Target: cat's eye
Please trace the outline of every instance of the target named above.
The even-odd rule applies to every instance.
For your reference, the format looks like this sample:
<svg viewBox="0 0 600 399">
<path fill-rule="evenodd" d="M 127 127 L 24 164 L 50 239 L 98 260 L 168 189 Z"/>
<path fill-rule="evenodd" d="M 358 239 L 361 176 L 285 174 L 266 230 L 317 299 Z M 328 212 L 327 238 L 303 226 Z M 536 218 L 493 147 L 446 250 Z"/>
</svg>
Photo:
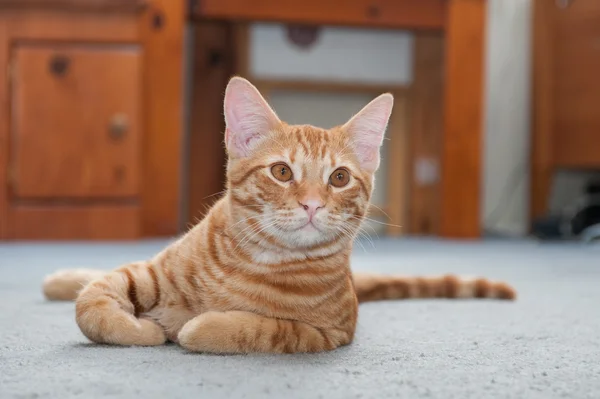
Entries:
<svg viewBox="0 0 600 399">
<path fill-rule="evenodd" d="M 345 186 L 349 183 L 350 179 L 350 175 L 349 173 L 346 169 L 340 168 L 334 171 L 331 175 L 329 181 L 332 186 L 340 188 Z"/>
<path fill-rule="evenodd" d="M 283 163 L 279 163 L 274 165 L 271 167 L 271 172 L 276 179 L 283 182 L 287 182 L 291 180 L 293 176 L 292 172 L 289 166 Z"/>
</svg>

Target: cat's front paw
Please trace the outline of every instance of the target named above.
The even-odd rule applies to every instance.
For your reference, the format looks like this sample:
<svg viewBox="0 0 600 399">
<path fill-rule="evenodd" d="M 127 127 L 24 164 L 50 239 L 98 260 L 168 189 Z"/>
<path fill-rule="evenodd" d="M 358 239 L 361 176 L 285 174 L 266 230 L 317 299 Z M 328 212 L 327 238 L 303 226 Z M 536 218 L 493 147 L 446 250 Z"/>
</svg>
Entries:
<svg viewBox="0 0 600 399">
<path fill-rule="evenodd" d="M 235 321 L 233 315 L 229 313 L 209 311 L 194 318 L 186 323 L 178 334 L 178 341 L 181 346 L 191 351 L 200 352 L 225 353 L 230 352 L 228 343 L 239 331 L 239 326 L 235 326 Z"/>
</svg>

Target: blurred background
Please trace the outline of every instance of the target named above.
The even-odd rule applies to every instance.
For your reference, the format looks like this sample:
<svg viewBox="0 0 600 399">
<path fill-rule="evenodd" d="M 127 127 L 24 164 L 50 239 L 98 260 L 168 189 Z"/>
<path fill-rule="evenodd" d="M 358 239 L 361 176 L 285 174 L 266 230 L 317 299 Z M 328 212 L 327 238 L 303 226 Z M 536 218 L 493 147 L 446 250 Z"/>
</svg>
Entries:
<svg viewBox="0 0 600 399">
<path fill-rule="evenodd" d="M 367 232 L 381 236 L 426 236 L 475 239 L 492 236 L 590 240 L 597 235 L 600 152 L 600 3 L 596 0 L 359 0 L 347 1 L 131 0 L 0 0 L 0 240 L 123 240 L 174 236 L 188 229 L 217 198 L 224 185 L 223 117 L 221 108 L 225 86 L 231 75 L 245 76 L 259 88 L 283 120 L 293 123 L 308 123 L 327 128 L 344 122 L 379 93 L 392 92 L 397 98 L 377 178 L 372 218 L 385 224 L 373 223 Z"/>
</svg>

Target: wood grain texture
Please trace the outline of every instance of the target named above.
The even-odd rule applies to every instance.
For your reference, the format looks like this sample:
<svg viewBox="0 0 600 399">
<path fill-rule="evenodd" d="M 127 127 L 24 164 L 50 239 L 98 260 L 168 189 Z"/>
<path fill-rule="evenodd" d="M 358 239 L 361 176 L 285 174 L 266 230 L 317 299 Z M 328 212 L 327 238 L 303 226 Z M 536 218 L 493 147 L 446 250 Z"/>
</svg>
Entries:
<svg viewBox="0 0 600 399">
<path fill-rule="evenodd" d="M 126 13 L 105 13 L 101 14 L 81 12 L 73 13 L 69 12 L 59 13 L 52 10 L 26 10 L 8 9 L 1 12 L 5 18 L 10 36 L 21 41 L 53 41 L 87 43 L 137 43 L 140 37 L 136 14 Z"/>
<path fill-rule="evenodd" d="M 554 173 L 560 168 L 600 169 L 600 116 L 598 104 L 600 104 L 600 81 L 597 74 L 600 69 L 600 56 L 598 40 L 600 36 L 600 3 L 592 0 L 573 1 L 566 8 L 560 8 L 553 2 L 538 0 L 534 2 L 533 45 L 534 49 L 533 70 L 533 134 L 532 138 L 530 212 L 534 220 L 548 213 Z"/>
<path fill-rule="evenodd" d="M 225 189 L 225 166 L 226 158 L 223 137 L 225 127 L 223 113 L 223 104 L 225 87 L 234 70 L 235 61 L 235 46 L 233 42 L 234 34 L 231 24 L 224 22 L 204 22 L 196 23 L 194 30 L 194 48 L 192 96 L 190 130 L 188 181 L 188 224 L 194 224 L 221 195 L 214 195 Z"/>
<path fill-rule="evenodd" d="M 12 126 L 11 167 L 15 176 L 12 188 L 13 195 L 20 198 L 85 197 L 131 197 L 139 194 L 140 131 L 141 51 L 136 46 L 45 45 L 21 45 L 14 48 L 12 94 Z M 124 125 L 122 133 L 112 131 L 121 120 Z"/>
<path fill-rule="evenodd" d="M 8 114 L 9 110 L 8 91 L 9 59 L 9 38 L 7 30 L 7 19 L 0 15 L 0 240 L 8 237 L 9 227 L 9 208 L 8 185 L 7 179 L 8 175 L 9 139 L 9 121 Z"/>
<path fill-rule="evenodd" d="M 0 9 L 5 8 L 36 9 L 56 9 L 70 11 L 74 10 L 97 11 L 135 11 L 141 9 L 147 5 L 147 0 L 0 0 Z"/>
<path fill-rule="evenodd" d="M 423 167 L 429 165 L 437 168 L 438 174 L 442 163 L 441 154 L 441 147 L 444 139 L 443 128 L 444 47 L 444 39 L 441 34 L 435 33 L 417 32 L 414 39 L 413 80 L 411 91 L 410 126 L 410 140 L 411 188 L 409 205 L 409 233 L 417 235 L 437 235 L 439 231 L 439 223 L 441 199 L 440 194 L 440 176 L 431 180 L 426 180 L 430 177 L 423 173 Z"/>
<path fill-rule="evenodd" d="M 233 32 L 234 60 L 234 70 L 236 75 L 249 79 L 250 79 L 250 27 L 250 23 L 246 22 L 236 22 L 231 24 L 231 29 Z"/>
<path fill-rule="evenodd" d="M 553 15 L 551 7 L 556 6 L 552 3 L 542 0 L 535 0 L 533 4 L 533 38 L 532 109 L 533 113 L 532 124 L 530 208 L 530 217 L 534 220 L 545 215 L 548 210 L 548 204 L 552 181 L 552 140 L 553 88 L 553 61 L 554 57 L 553 50 Z"/>
<path fill-rule="evenodd" d="M 181 194 L 184 138 L 183 129 L 184 102 L 183 89 L 184 32 L 186 13 L 186 2 L 182 0 L 153 0 L 140 22 L 144 48 L 144 111 L 145 115 L 144 126 L 145 138 L 143 148 L 144 155 L 142 193 L 142 231 L 145 236 L 167 236 L 175 234 L 181 230 L 180 211 L 182 207 Z"/>
<path fill-rule="evenodd" d="M 460 238 L 479 238 L 481 234 L 481 225 L 480 214 L 482 191 L 482 156 L 484 129 L 484 64 L 486 29 L 486 0 L 448 0 L 449 12 L 447 25 L 446 48 L 445 104 L 442 179 L 442 197 L 440 227 L 440 233 L 443 237 Z"/>
<path fill-rule="evenodd" d="M 410 197 L 409 150 L 409 140 L 407 104 L 407 97 L 395 94 L 394 99 L 394 107 L 390 122 L 390 129 L 387 134 L 387 138 L 391 139 L 384 144 L 388 146 L 388 152 L 387 169 L 388 175 L 386 184 L 387 190 L 387 196 L 385 208 L 390 219 L 390 224 L 386 228 L 387 234 L 393 236 L 399 236 L 407 233 L 408 215 L 408 202 Z"/>
<path fill-rule="evenodd" d="M 568 7 L 562 9 L 555 6 L 552 11 L 554 14 L 553 23 L 547 25 L 546 29 L 553 29 L 551 44 L 554 48 L 551 62 L 553 66 L 553 90 L 551 97 L 553 102 L 552 123 L 553 146 L 552 151 L 556 167 L 589 168 L 596 169 L 600 167 L 600 80 L 598 76 L 600 69 L 600 2 L 592 0 L 573 1 Z"/>
<path fill-rule="evenodd" d="M 71 205 L 52 206 L 38 205 L 18 205 L 13 208 L 14 231 L 10 238 L 21 240 L 86 240 L 90 239 L 105 240 L 135 239 L 140 237 L 139 221 L 140 213 L 139 207 L 135 205 L 88 205 L 79 207 Z"/>
<path fill-rule="evenodd" d="M 192 10 L 193 16 L 197 18 L 236 20 L 276 21 L 287 23 L 362 26 L 392 28 L 443 29 L 445 25 L 446 9 L 446 0 L 307 0 L 300 2 L 293 0 L 254 0 L 251 5 L 245 0 L 203 0 L 198 2 Z"/>
</svg>

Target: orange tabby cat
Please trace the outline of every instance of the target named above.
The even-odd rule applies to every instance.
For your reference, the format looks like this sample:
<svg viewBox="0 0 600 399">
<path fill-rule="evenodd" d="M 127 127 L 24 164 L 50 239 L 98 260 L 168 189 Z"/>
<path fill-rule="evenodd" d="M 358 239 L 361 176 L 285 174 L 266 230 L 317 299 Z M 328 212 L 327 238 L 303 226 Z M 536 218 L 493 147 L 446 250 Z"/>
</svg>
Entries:
<svg viewBox="0 0 600 399">
<path fill-rule="evenodd" d="M 456 277 L 416 278 L 350 273 L 350 257 L 353 242 L 368 208 L 376 171 L 380 162 L 379 151 L 393 106 L 393 96 L 384 93 L 370 103 L 344 125 L 328 130 L 306 125 L 292 126 L 281 121 L 255 88 L 246 80 L 236 77 L 227 86 L 224 104 L 226 125 L 225 140 L 229 158 L 227 168 L 227 191 L 200 223 L 149 261 L 133 263 L 105 274 L 87 270 L 62 271 L 48 277 L 43 286 L 49 299 L 76 299 L 76 321 L 84 335 L 94 342 L 123 345 L 159 345 L 171 340 L 192 351 L 224 353 L 271 352 L 281 353 L 326 351 L 351 343 L 354 337 L 359 302 L 383 299 L 436 297 L 515 299 L 515 290 L 503 283 L 493 283 L 483 279 L 461 279 Z M 79 294 L 76 287 L 86 284 Z"/>
</svg>

